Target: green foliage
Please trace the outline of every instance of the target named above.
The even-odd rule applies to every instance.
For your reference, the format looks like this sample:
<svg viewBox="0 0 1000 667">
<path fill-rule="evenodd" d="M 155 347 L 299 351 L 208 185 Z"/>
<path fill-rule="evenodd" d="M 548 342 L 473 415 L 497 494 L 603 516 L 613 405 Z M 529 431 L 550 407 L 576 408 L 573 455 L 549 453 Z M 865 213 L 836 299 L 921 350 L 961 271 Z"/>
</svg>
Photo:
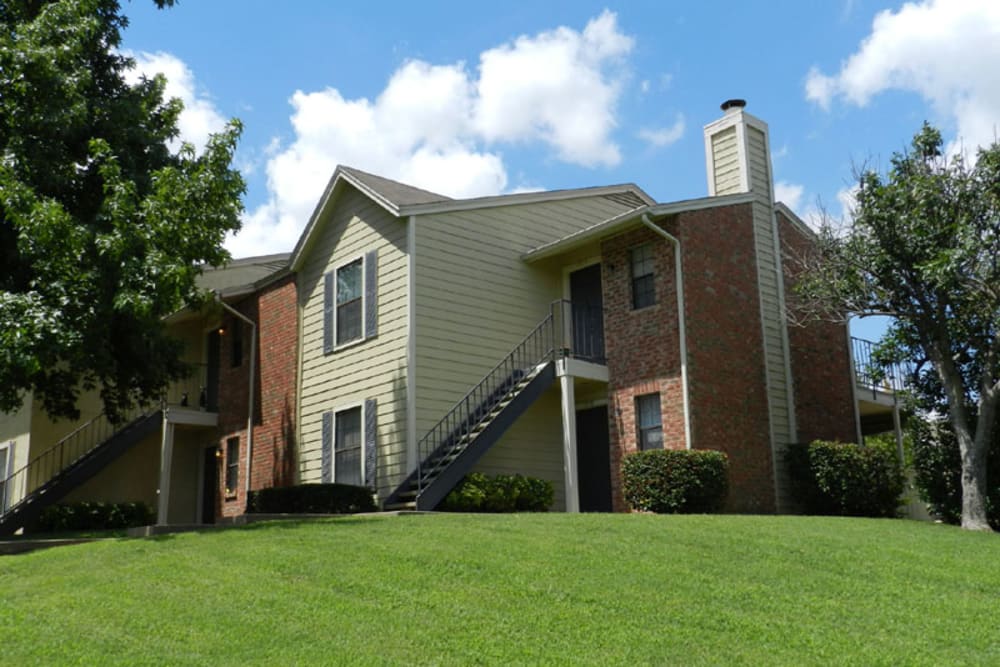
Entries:
<svg viewBox="0 0 1000 667">
<path fill-rule="evenodd" d="M 180 360 L 180 346 L 164 332 L 163 317 L 186 305 L 196 305 L 203 299 L 194 283 L 201 264 L 221 265 L 229 258 L 222 245 L 226 233 L 239 229 L 244 181 L 230 166 L 241 127 L 235 120 L 200 152 L 186 144 L 173 151 L 168 143 L 176 139 L 180 100 L 163 100 L 164 79 L 160 76 L 129 85 L 123 77 L 135 63 L 118 50 L 126 21 L 116 0 L 11 1 L 0 6 L 0 412 L 18 409 L 27 390 L 52 417 L 77 417 L 76 401 L 81 391 L 99 388 L 107 414 L 114 420 L 134 404 L 159 398 L 164 387 L 188 371 Z M 156 0 L 162 8 L 172 0 Z"/>
<path fill-rule="evenodd" d="M 961 459 L 958 443 L 948 423 L 911 419 L 909 427 L 913 443 L 913 460 L 916 484 L 922 497 L 934 515 L 948 523 L 957 524 L 961 521 L 962 498 L 961 477 Z M 987 474 L 987 517 L 990 524 L 995 530 L 1000 530 L 1000 429 L 994 429 L 989 455 Z"/>
<path fill-rule="evenodd" d="M 437 509 L 452 512 L 478 512 L 495 513 L 518 512 L 545 512 L 552 504 L 554 496 L 554 485 L 547 480 L 519 475 L 497 475 L 492 478 L 480 473 L 470 473 L 446 496 Z"/>
<path fill-rule="evenodd" d="M 83 501 L 78 502 L 52 505 L 44 509 L 31 532 L 52 532 L 118 529 L 149 525 L 155 522 L 155 512 L 144 502 L 131 502 L 109 503 Z"/>
<path fill-rule="evenodd" d="M 854 215 L 843 229 L 824 225 L 814 252 L 799 258 L 802 270 L 796 291 L 799 310 L 821 315 L 884 314 L 896 318 L 882 349 L 883 356 L 911 361 L 923 408 L 935 407 L 947 414 L 963 454 L 963 527 L 986 530 L 985 489 L 986 456 L 993 419 L 981 421 L 977 431 L 973 424 L 975 414 L 995 415 L 1000 404 L 1000 257 L 1000 143 L 979 150 L 975 164 L 947 155 L 940 132 L 926 124 L 914 137 L 909 152 L 894 155 L 886 175 L 868 169 L 859 174 Z"/>
<path fill-rule="evenodd" d="M 794 444 L 787 450 L 786 456 L 793 482 L 793 493 L 809 514 L 881 517 L 894 517 L 898 515 L 904 485 L 904 481 L 894 444 L 879 441 L 867 446 L 827 441 L 815 441 L 810 444 Z"/>
<path fill-rule="evenodd" d="M 623 490 L 625 500 L 632 509 L 660 513 L 701 513 L 718 511 L 723 505 L 728 489 L 728 458 L 724 453 L 712 450 L 649 450 L 630 453 L 625 456 L 622 466 Z"/>
<path fill-rule="evenodd" d="M 277 487 L 251 491 L 248 512 L 252 513 L 333 514 L 346 514 L 375 511 L 377 508 L 372 497 L 372 491 L 364 487 L 333 483 L 335 484 L 306 484 L 288 487 Z"/>
</svg>

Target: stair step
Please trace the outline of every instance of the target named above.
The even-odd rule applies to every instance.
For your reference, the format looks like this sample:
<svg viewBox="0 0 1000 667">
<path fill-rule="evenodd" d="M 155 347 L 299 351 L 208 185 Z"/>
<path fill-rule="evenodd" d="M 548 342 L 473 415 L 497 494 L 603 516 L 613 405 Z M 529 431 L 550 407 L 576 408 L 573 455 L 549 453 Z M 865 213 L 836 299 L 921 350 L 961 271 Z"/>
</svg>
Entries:
<svg viewBox="0 0 1000 667">
<path fill-rule="evenodd" d="M 385 505 L 383 509 L 386 511 L 411 510 L 416 510 L 416 500 L 413 501 L 394 503 Z"/>
</svg>

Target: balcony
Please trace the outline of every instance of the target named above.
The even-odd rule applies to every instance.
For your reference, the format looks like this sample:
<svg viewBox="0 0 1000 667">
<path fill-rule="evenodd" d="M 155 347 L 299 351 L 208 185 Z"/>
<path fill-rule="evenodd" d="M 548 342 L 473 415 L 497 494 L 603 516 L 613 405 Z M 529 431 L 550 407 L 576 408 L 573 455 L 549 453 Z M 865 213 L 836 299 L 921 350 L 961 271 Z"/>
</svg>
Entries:
<svg viewBox="0 0 1000 667">
<path fill-rule="evenodd" d="M 217 425 L 218 401 L 218 379 L 210 376 L 208 364 L 192 364 L 192 371 L 188 377 L 171 383 L 168 388 L 163 400 L 168 421 L 176 423 L 213 426 Z"/>
<path fill-rule="evenodd" d="M 866 435 L 895 430 L 896 413 L 899 408 L 900 394 L 906 387 L 906 383 L 911 370 L 907 364 L 898 362 L 883 363 L 875 358 L 874 351 L 876 347 L 875 342 L 853 337 L 851 340 L 857 401 L 862 433 Z"/>
</svg>

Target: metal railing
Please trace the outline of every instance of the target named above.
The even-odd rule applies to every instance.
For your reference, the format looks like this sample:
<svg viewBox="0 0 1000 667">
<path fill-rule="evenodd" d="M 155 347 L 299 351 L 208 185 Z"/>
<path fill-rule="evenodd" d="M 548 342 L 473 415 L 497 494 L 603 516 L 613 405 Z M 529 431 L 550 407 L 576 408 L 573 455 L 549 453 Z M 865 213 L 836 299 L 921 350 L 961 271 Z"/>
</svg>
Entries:
<svg viewBox="0 0 1000 667">
<path fill-rule="evenodd" d="M 483 424 L 495 416 L 494 412 L 518 391 L 521 384 L 531 379 L 548 363 L 560 358 L 572 357 L 604 363 L 603 313 L 598 308 L 576 305 L 564 300 L 551 303 L 549 314 L 498 364 L 476 385 L 449 410 L 447 414 L 418 441 L 417 490 L 418 496 L 465 448 Z"/>
<path fill-rule="evenodd" d="M 27 464 L 11 473 L 5 480 L 4 485 L 8 498 L 16 494 L 17 499 L 0 512 L 0 517 L 14 510 L 40 488 L 105 442 L 125 426 L 160 409 L 160 407 L 138 407 L 128 413 L 120 422 L 112 423 L 103 412 L 81 425 L 58 441 L 55 445 L 29 460 Z"/>
<path fill-rule="evenodd" d="M 195 365 L 194 370 L 188 377 L 171 384 L 165 393 L 160 404 L 137 407 L 125 414 L 117 423 L 111 422 L 103 412 L 84 423 L 56 442 L 56 444 L 37 455 L 21 468 L 12 472 L 0 484 L 6 498 L 0 498 L 0 517 L 14 510 L 37 490 L 91 452 L 126 426 L 161 409 L 167 405 L 198 407 L 215 410 L 215 406 L 209 406 L 206 387 L 207 365 Z M 6 506 L 3 501 L 15 497 L 15 501 Z"/>
<path fill-rule="evenodd" d="M 876 344 L 869 340 L 853 337 L 851 339 L 855 378 L 858 386 L 877 391 L 892 393 L 904 390 L 911 371 L 908 364 L 897 362 L 885 363 L 875 357 Z"/>
</svg>

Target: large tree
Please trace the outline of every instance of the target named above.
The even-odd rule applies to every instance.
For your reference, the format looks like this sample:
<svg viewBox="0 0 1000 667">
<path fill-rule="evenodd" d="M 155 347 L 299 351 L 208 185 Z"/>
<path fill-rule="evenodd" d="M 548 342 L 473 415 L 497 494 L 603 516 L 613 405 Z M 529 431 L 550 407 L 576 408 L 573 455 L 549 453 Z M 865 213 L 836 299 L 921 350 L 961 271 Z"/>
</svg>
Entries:
<svg viewBox="0 0 1000 667">
<path fill-rule="evenodd" d="M 178 136 L 179 100 L 165 100 L 163 77 L 145 78 L 130 86 L 125 76 L 135 63 L 118 49 L 127 20 L 116 0 L 5 0 L 0 3 L 0 411 L 18 409 L 27 391 L 53 417 L 76 417 L 80 392 L 99 389 L 108 416 L 116 419 L 137 402 L 155 400 L 167 384 L 187 371 L 180 360 L 180 344 L 166 333 L 162 317 L 201 298 L 195 283 L 200 264 L 218 265 L 229 258 L 222 245 L 226 232 L 239 229 L 244 181 L 230 166 L 241 126 L 234 120 L 200 152 L 187 143 L 172 151 L 171 144 Z M 154 0 L 162 8 L 173 0 Z"/>
<path fill-rule="evenodd" d="M 815 252 L 799 259 L 807 270 L 798 290 L 801 311 L 837 316 L 885 314 L 896 318 L 883 347 L 914 360 L 916 371 L 931 369 L 942 391 L 943 406 L 960 447 L 962 495 L 961 524 L 966 529 L 989 530 L 986 510 L 988 445 L 995 429 L 1000 398 L 1000 144 L 979 150 L 974 164 L 944 153 L 940 132 L 925 124 L 907 152 L 895 154 L 886 174 L 864 169 L 859 176 L 856 207 L 848 222 L 838 227 L 824 223 Z"/>
</svg>

